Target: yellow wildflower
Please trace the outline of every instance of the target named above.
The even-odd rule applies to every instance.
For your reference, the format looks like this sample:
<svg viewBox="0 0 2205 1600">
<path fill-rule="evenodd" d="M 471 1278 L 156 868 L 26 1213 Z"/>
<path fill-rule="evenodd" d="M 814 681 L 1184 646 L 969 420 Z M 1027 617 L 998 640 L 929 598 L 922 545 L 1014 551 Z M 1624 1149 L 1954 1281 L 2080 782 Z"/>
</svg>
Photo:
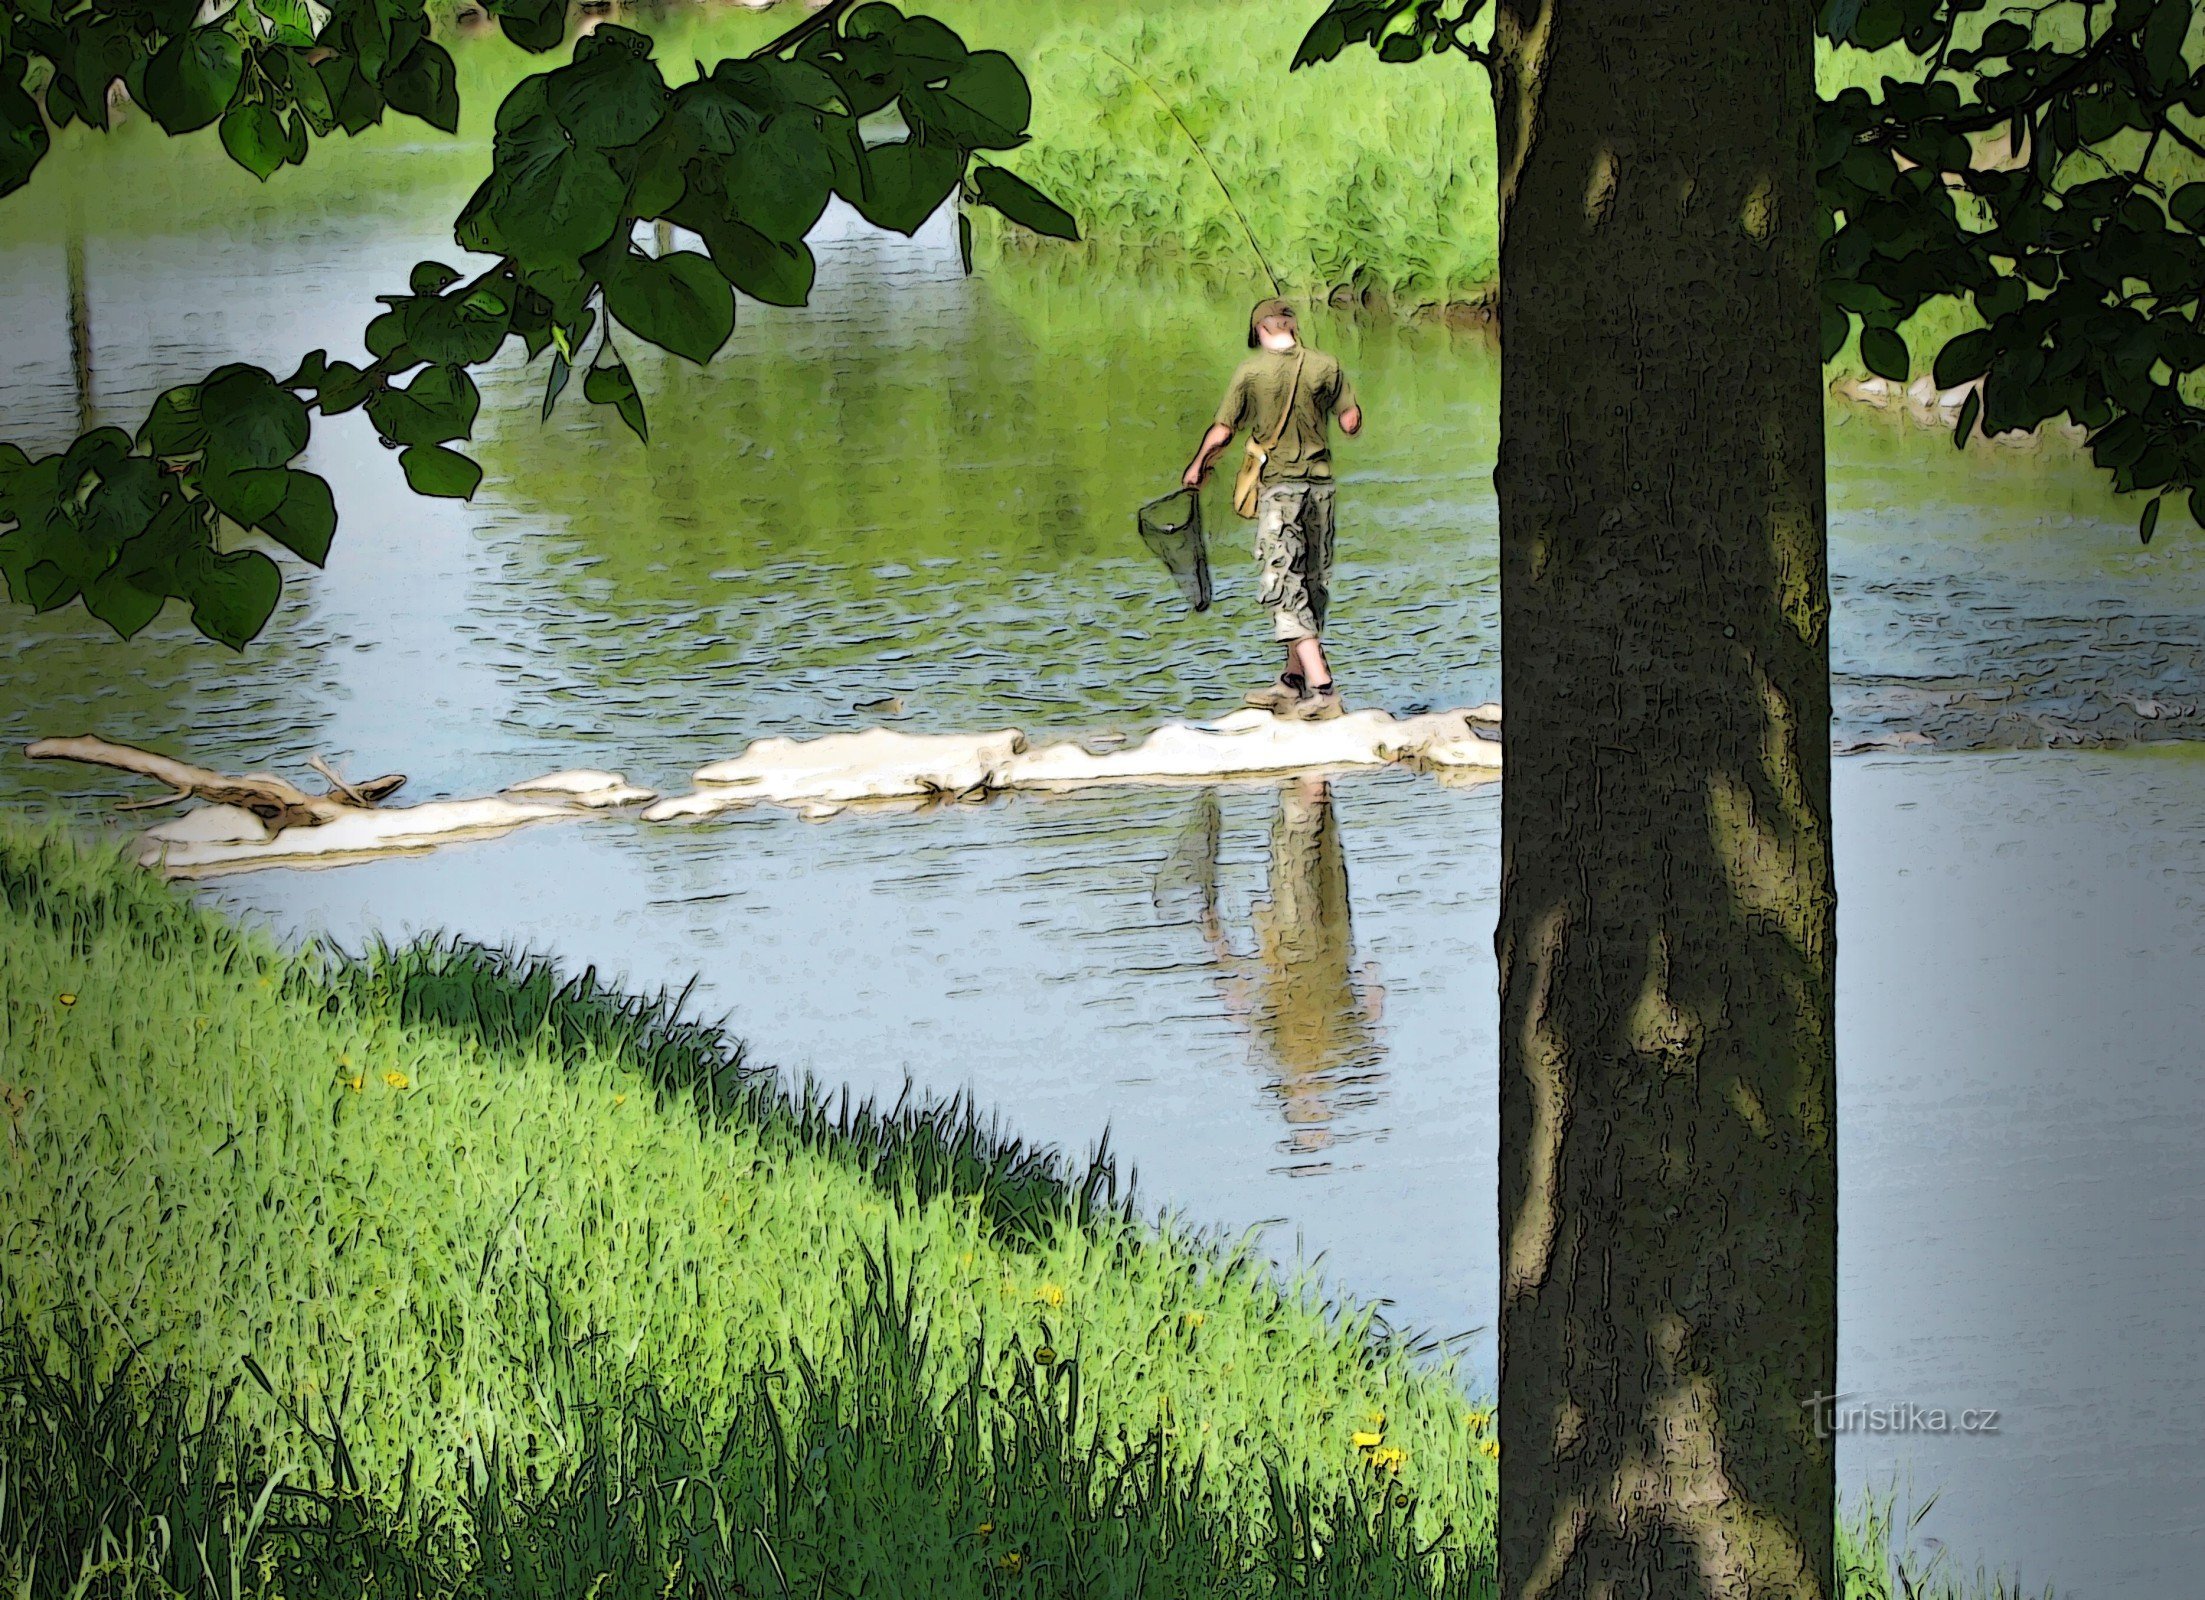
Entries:
<svg viewBox="0 0 2205 1600">
<path fill-rule="evenodd" d="M 1489 1409 L 1480 1407 L 1469 1410 L 1465 1415 L 1466 1422 L 1473 1431 L 1482 1431 L 1488 1427 L 1492 1419 L 1492 1414 Z"/>
<path fill-rule="evenodd" d="M 617 1107 L 624 1105 L 628 1097 L 626 1093 L 617 1093 L 613 1098 L 613 1104 Z"/>
<path fill-rule="evenodd" d="M 1045 1282 L 1038 1289 L 1034 1295 L 1037 1300 L 1053 1308 L 1060 1308 L 1065 1303 L 1066 1293 L 1063 1288 L 1053 1283 Z"/>
<path fill-rule="evenodd" d="M 959 1259 L 959 1265 L 969 1268 L 973 1263 L 975 1258 L 973 1252 L 968 1251 L 960 1254 Z"/>
<path fill-rule="evenodd" d="M 981 1522 L 975 1531 L 977 1536 L 984 1538 L 994 1532 L 994 1524 L 992 1520 Z"/>
<path fill-rule="evenodd" d="M 1480 1452 L 1489 1458 L 1497 1459 L 1500 1452 L 1498 1441 L 1489 1437 L 1480 1441 Z"/>
<path fill-rule="evenodd" d="M 360 1092 L 364 1084 L 364 1076 L 356 1074 L 347 1080 L 347 1085 L 352 1092 Z"/>
<path fill-rule="evenodd" d="M 1199 1310 L 1188 1310 L 1182 1314 L 1184 1322 L 1191 1327 L 1201 1327 L 1206 1320 L 1206 1312 Z"/>
<path fill-rule="evenodd" d="M 1372 1449 L 1369 1454 L 1370 1463 L 1376 1469 L 1387 1472 L 1396 1472 L 1406 1461 L 1407 1450 L 1397 1447 L 1383 1446 Z"/>
<path fill-rule="evenodd" d="M 1023 1558 L 1022 1553 L 1015 1551 L 1005 1553 L 998 1558 L 998 1566 L 1006 1570 L 1015 1572 L 1022 1566 Z"/>
<path fill-rule="evenodd" d="M 393 1089 L 403 1089 L 410 1086 L 410 1080 L 405 1073 L 396 1070 L 386 1071 L 383 1077 L 384 1084 Z"/>
<path fill-rule="evenodd" d="M 1383 1444 L 1383 1433 L 1368 1431 L 1357 1431 L 1351 1434 L 1351 1444 L 1358 1449 L 1375 1449 Z"/>
<path fill-rule="evenodd" d="M 73 1007 L 79 997 L 73 992 L 64 992 L 57 995 L 58 1002 L 64 1007 Z"/>
</svg>

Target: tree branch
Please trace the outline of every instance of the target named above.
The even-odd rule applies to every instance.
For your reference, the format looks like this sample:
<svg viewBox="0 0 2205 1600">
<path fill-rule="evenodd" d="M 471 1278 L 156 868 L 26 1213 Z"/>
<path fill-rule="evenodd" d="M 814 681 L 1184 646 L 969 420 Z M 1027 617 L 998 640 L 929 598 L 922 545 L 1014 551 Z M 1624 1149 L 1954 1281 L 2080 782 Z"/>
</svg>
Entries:
<svg viewBox="0 0 2205 1600">
<path fill-rule="evenodd" d="M 391 774 L 312 797 L 281 778 L 264 772 L 232 776 L 92 735 L 41 739 L 24 748 L 30 759 L 65 759 L 103 766 L 155 779 L 176 792 L 167 799 L 198 797 L 215 804 L 239 806 L 280 829 L 291 826 L 316 826 L 381 802 L 405 783 L 404 775 Z"/>
</svg>

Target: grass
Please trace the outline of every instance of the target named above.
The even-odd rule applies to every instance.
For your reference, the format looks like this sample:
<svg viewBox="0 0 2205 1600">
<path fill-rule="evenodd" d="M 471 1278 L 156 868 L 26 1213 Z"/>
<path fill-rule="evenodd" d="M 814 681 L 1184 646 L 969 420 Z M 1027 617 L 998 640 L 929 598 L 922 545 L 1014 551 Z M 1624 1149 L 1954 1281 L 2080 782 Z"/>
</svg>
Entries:
<svg viewBox="0 0 2205 1600">
<path fill-rule="evenodd" d="M 17 1596 L 762 1595 L 818 1593 L 1473 1596 L 1491 1593 L 1496 1438 L 1448 1365 L 1221 1241 L 1141 1221 L 1102 1159 L 1081 1170 L 1009 1142 L 962 1105 L 866 1109 L 782 1084 L 669 995 L 637 1000 L 515 956 L 442 941 L 348 959 L 317 948 L 290 954 L 182 899 L 114 854 L 0 819 L 0 1218 L 7 1319 L 0 1337 L 0 1593 Z M 1895 1594 L 1888 1505 L 1845 1530 L 1855 1600 Z"/>
</svg>

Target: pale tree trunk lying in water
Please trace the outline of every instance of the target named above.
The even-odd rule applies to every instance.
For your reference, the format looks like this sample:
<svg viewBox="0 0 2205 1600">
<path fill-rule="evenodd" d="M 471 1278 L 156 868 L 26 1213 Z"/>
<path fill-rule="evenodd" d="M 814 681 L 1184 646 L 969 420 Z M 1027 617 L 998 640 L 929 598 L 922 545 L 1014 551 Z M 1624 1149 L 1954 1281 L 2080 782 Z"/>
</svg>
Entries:
<svg viewBox="0 0 2205 1600">
<path fill-rule="evenodd" d="M 388 774 L 356 784 L 347 784 L 317 759 L 312 763 L 332 785 L 324 795 L 310 795 L 270 773 L 230 775 L 90 735 L 38 740 L 24 749 L 29 758 L 72 760 L 142 775 L 168 785 L 173 792 L 154 801 L 133 803 L 134 809 L 192 798 L 245 809 L 277 830 L 295 826 L 316 826 L 374 807 L 402 787 L 406 780 L 402 774 Z"/>
<path fill-rule="evenodd" d="M 1500 516 L 1503 702 L 1510 732 L 1503 812 L 1500 1245 L 1501 1589 L 1502 1597 L 1829 1597 L 1833 1589 L 1834 1452 L 1809 1401 L 1835 1386 L 1834 888 L 1831 862 L 1825 505 L 1811 173 L 1812 14 L 1806 5 L 1501 0 L 1496 47 L 1502 219 Z"/>
</svg>

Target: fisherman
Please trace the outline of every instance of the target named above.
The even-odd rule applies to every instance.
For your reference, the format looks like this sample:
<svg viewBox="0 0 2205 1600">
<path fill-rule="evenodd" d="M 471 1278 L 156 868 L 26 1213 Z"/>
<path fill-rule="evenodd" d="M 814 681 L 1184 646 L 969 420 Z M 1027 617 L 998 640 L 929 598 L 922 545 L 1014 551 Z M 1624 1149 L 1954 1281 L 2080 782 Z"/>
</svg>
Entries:
<svg viewBox="0 0 2205 1600">
<path fill-rule="evenodd" d="M 1315 721 L 1338 717 L 1343 709 L 1320 638 L 1329 598 L 1334 539 L 1334 497 L 1327 421 L 1336 415 L 1343 434 L 1358 434 L 1363 420 L 1354 391 L 1336 358 L 1299 343 L 1295 312 L 1285 300 L 1274 298 L 1258 302 L 1251 314 L 1247 344 L 1256 351 L 1236 369 L 1214 421 L 1182 477 L 1186 487 L 1199 489 L 1235 432 L 1247 427 L 1266 450 L 1256 521 L 1256 553 L 1261 571 L 1260 603 L 1272 609 L 1274 637 L 1285 646 L 1286 660 L 1278 681 L 1245 697 L 1247 703 L 1296 720 Z"/>
</svg>

